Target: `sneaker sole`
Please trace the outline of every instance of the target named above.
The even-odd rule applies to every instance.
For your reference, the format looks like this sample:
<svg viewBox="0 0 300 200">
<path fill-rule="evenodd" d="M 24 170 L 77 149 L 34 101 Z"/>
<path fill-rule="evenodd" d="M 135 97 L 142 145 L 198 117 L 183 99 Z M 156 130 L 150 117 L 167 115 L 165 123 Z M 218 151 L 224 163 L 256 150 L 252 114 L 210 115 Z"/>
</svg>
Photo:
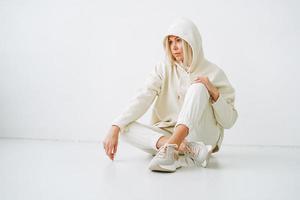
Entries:
<svg viewBox="0 0 300 200">
<path fill-rule="evenodd" d="M 179 162 L 176 166 L 176 164 L 172 165 L 154 165 L 149 167 L 150 170 L 158 172 L 175 172 L 176 170 L 177 169 L 182 167 L 179 164 Z"/>
</svg>

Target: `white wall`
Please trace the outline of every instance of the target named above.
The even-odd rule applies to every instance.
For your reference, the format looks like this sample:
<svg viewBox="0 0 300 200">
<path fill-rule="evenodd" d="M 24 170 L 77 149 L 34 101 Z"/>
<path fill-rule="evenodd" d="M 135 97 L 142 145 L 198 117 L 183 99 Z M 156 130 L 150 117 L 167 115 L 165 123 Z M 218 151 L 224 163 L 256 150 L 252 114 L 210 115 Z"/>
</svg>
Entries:
<svg viewBox="0 0 300 200">
<path fill-rule="evenodd" d="M 233 128 L 225 132 L 224 144 L 294 145 L 300 145 L 300 129 L 297 123 L 300 118 L 299 109 L 299 85 L 298 81 L 299 67 L 299 37 L 300 33 L 298 8 L 300 4 L 296 1 L 264 1 L 260 0 L 252 1 L 198 1 L 162 1 L 156 0 L 145 2 L 136 0 L 115 2 L 109 0 L 105 3 L 95 0 L 42 0 L 19 1 L 15 0 L 0 0 L 0 137 L 49 138 L 83 140 L 102 140 L 112 120 L 120 113 L 154 66 L 164 56 L 161 41 L 164 32 L 175 17 L 183 16 L 191 19 L 197 24 L 202 35 L 205 55 L 211 61 L 219 65 L 227 74 L 236 91 L 236 106 L 239 112 L 239 119 Z M 140 121 L 147 123 L 149 117 L 148 113 Z"/>
</svg>

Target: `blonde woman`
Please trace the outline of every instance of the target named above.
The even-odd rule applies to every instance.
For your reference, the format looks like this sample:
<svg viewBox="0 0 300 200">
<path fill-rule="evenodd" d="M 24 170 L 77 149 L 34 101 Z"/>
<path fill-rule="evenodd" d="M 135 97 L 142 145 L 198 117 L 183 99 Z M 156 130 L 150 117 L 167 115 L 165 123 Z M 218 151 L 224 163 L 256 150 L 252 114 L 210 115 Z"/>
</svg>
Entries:
<svg viewBox="0 0 300 200">
<path fill-rule="evenodd" d="M 187 19 L 180 18 L 172 23 L 163 39 L 163 44 L 166 54 L 166 61 L 157 64 L 145 83 L 143 87 L 126 108 L 113 122 L 111 127 L 106 137 L 103 142 L 103 147 L 108 157 L 113 160 L 117 151 L 119 137 L 130 144 L 154 156 L 149 165 L 149 170 L 156 171 L 175 172 L 177 168 L 184 166 L 201 166 L 206 167 L 210 154 L 219 151 L 221 146 L 224 134 L 224 130 L 232 127 L 236 121 L 238 115 L 234 105 L 235 94 L 232 86 L 228 80 L 224 72 L 219 67 L 205 59 L 202 48 L 202 42 L 200 34 L 194 23 Z M 136 121 L 146 112 L 154 101 L 150 126 L 142 124 Z"/>
</svg>

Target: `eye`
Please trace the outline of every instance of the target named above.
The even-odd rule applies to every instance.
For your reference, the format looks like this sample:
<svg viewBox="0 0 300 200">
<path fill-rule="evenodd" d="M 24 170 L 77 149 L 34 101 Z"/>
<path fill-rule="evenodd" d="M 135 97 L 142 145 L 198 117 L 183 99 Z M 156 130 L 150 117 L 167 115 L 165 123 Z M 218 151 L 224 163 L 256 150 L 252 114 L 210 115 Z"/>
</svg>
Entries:
<svg viewBox="0 0 300 200">
<path fill-rule="evenodd" d="M 181 38 L 177 38 L 176 40 L 177 42 L 181 42 Z"/>
</svg>

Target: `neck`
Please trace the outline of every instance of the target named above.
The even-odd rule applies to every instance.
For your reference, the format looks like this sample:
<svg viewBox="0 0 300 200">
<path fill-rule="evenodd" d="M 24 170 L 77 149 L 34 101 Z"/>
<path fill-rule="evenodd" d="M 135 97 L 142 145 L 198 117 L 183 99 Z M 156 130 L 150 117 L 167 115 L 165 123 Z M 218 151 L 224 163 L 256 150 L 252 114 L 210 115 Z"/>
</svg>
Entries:
<svg viewBox="0 0 300 200">
<path fill-rule="evenodd" d="M 189 71 L 190 66 L 186 66 L 182 64 L 184 63 L 180 61 L 176 61 L 177 64 L 187 71 Z"/>
</svg>

